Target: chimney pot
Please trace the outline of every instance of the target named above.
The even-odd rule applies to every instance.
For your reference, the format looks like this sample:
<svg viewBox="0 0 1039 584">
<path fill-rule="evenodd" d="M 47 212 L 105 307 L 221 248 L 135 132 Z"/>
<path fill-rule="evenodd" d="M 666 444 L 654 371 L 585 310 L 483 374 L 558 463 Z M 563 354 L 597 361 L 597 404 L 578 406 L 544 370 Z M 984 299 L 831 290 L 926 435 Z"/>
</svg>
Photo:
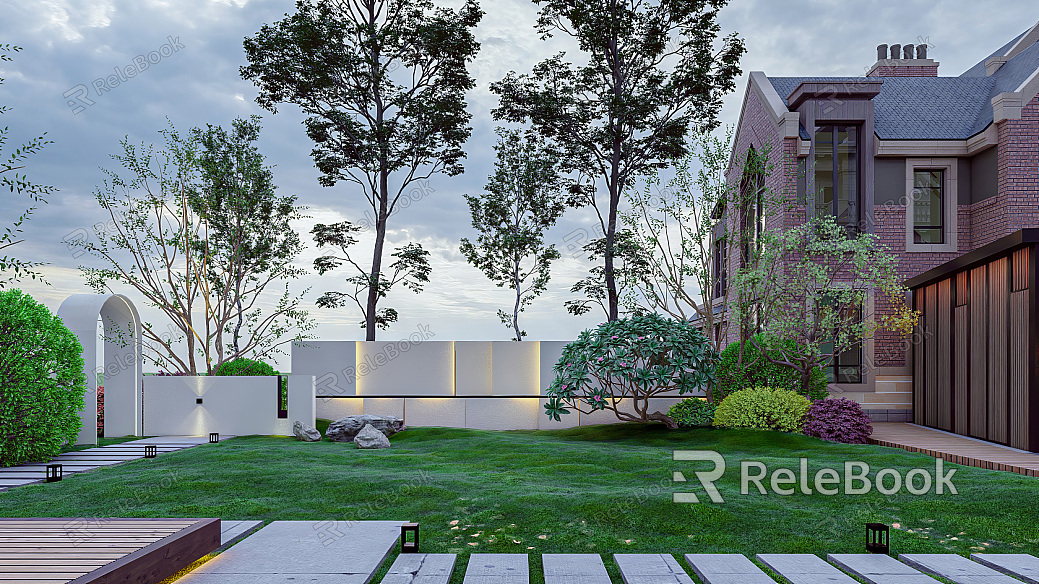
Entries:
<svg viewBox="0 0 1039 584">
<path fill-rule="evenodd" d="M 887 58 L 888 52 L 888 44 L 881 44 L 877 46 L 877 61 L 881 61 Z"/>
<path fill-rule="evenodd" d="M 900 59 L 901 55 L 901 44 L 891 44 L 890 47 L 890 59 L 895 60 Z"/>
<path fill-rule="evenodd" d="M 903 58 L 907 60 L 913 59 L 914 51 L 914 44 L 904 44 L 903 47 Z"/>
<path fill-rule="evenodd" d="M 927 44 L 921 44 L 916 46 L 916 51 L 917 59 L 927 59 Z"/>
</svg>

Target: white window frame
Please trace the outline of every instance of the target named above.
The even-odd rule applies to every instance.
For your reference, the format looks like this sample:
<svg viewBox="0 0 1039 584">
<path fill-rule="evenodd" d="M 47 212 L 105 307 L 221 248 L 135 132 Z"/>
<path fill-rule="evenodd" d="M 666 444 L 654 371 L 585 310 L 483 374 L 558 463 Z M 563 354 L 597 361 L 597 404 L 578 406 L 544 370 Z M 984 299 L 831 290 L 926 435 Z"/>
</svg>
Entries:
<svg viewBox="0 0 1039 584">
<path fill-rule="evenodd" d="M 957 174 L 958 162 L 957 158 L 906 158 L 905 224 L 907 252 L 958 252 L 958 179 Z M 917 169 L 934 169 L 943 171 L 943 194 L 945 198 L 943 202 L 944 244 L 925 244 L 915 243 L 913 217 L 914 219 L 914 174 Z"/>
</svg>

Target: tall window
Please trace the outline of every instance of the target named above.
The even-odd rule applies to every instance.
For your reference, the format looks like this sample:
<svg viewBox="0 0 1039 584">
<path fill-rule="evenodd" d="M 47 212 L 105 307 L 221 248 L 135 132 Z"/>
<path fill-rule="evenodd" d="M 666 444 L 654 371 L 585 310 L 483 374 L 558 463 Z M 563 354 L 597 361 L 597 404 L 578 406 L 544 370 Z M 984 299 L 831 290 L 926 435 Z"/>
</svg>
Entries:
<svg viewBox="0 0 1039 584">
<path fill-rule="evenodd" d="M 862 383 L 862 370 L 863 360 L 861 343 L 858 343 L 835 355 L 824 370 L 827 376 L 828 383 Z M 861 306 L 845 305 L 841 310 L 840 320 L 855 322 L 861 321 L 862 315 Z M 832 342 L 821 343 L 820 349 L 824 354 L 833 352 L 834 347 Z M 832 307 L 832 303 L 823 302 Z"/>
<path fill-rule="evenodd" d="M 939 169 L 914 169 L 913 198 L 913 231 L 915 243 L 930 244 L 939 244 L 944 243 L 944 228 L 943 221 L 944 213 L 943 170 Z"/>
<path fill-rule="evenodd" d="M 740 266 L 745 267 L 761 251 L 762 237 L 765 226 L 764 201 L 765 186 L 764 176 L 757 167 L 757 159 L 758 155 L 753 147 L 748 153 L 748 164 L 753 161 L 754 168 L 748 169 L 741 181 L 740 224 L 742 243 L 741 250 Z"/>
<path fill-rule="evenodd" d="M 727 245 L 725 235 L 716 235 L 713 247 L 713 261 L 712 272 L 714 283 L 714 298 L 718 298 L 724 296 L 727 291 Z"/>
<path fill-rule="evenodd" d="M 857 126 L 826 125 L 817 127 L 815 134 L 815 152 L 814 167 L 815 189 L 815 207 L 817 216 L 832 215 L 838 224 L 844 226 L 853 233 L 858 231 L 860 219 L 858 141 L 860 132 Z"/>
</svg>

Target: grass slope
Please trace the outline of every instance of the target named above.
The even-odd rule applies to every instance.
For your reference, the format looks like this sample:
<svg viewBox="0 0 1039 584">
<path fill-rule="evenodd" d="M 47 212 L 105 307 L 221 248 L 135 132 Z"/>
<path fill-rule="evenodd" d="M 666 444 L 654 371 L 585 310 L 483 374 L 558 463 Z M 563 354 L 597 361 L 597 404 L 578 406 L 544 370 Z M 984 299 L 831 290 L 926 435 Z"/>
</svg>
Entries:
<svg viewBox="0 0 1039 584">
<path fill-rule="evenodd" d="M 892 532 L 893 551 L 904 553 L 1039 553 L 1039 509 L 1036 505 L 1037 478 L 950 464 L 959 494 L 897 495 L 813 495 L 740 494 L 740 461 L 757 459 L 773 470 L 783 467 L 797 471 L 800 457 L 808 457 L 810 477 L 823 466 L 843 471 L 845 461 L 862 460 L 877 469 L 934 469 L 934 458 L 885 447 L 834 444 L 803 436 L 778 433 L 697 429 L 668 430 L 658 425 L 615 424 L 556 431 L 497 432 L 440 428 L 414 428 L 393 437 L 391 450 L 364 451 L 340 442 L 303 443 L 286 437 L 243 437 L 68 477 L 59 483 L 23 487 L 0 493 L 0 517 L 219 517 L 227 519 L 294 520 L 401 520 L 421 522 L 422 552 L 456 552 L 463 567 L 469 553 L 642 553 L 737 552 L 753 557 L 755 553 L 859 553 L 864 551 L 864 522 L 877 521 L 900 526 Z M 710 470 L 710 464 L 672 461 L 675 449 L 716 450 L 724 455 L 728 469 L 718 484 L 725 503 L 710 503 L 693 472 Z M 673 504 L 672 492 L 697 492 L 701 504 Z M 533 583 L 540 580 L 540 561 L 531 561 Z M 691 482 L 672 483 L 672 471 L 681 471 Z M 606 561 L 615 581 L 620 581 L 612 562 Z"/>
</svg>

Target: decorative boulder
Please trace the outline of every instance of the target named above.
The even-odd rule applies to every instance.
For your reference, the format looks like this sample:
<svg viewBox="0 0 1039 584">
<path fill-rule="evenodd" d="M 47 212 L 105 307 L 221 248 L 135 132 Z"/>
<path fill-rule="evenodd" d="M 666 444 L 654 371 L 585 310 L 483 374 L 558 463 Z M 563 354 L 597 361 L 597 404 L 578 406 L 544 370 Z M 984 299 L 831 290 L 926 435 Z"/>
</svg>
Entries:
<svg viewBox="0 0 1039 584">
<path fill-rule="evenodd" d="M 347 442 L 351 441 L 367 424 L 382 432 L 387 437 L 406 429 L 402 419 L 392 416 L 356 415 L 346 417 L 331 423 L 326 431 L 325 435 L 334 441 Z"/>
<path fill-rule="evenodd" d="M 310 442 L 317 442 L 321 440 L 321 434 L 317 429 L 311 426 L 304 424 L 300 421 L 295 421 L 293 425 L 293 433 L 295 437 L 301 441 Z"/>
<path fill-rule="evenodd" d="M 381 431 L 370 424 L 366 424 L 356 435 L 353 440 L 357 447 L 363 449 L 376 449 L 389 448 L 391 445 L 387 436 Z"/>
</svg>

